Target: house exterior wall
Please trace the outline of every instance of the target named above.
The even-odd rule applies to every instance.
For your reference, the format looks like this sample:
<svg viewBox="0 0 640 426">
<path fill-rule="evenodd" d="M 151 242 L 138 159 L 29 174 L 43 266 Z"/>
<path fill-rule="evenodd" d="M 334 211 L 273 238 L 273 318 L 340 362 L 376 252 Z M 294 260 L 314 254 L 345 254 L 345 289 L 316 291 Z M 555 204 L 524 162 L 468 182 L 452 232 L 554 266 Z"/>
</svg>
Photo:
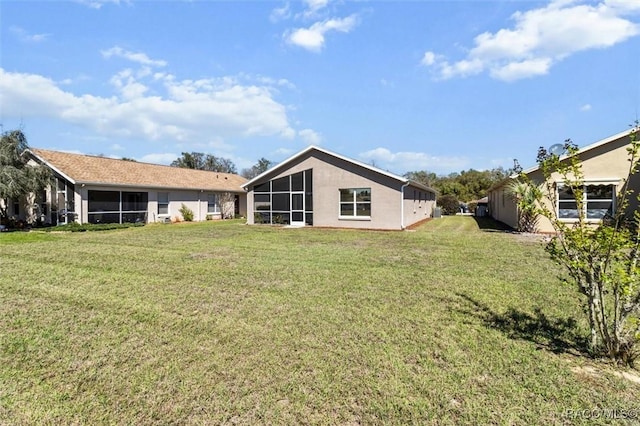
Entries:
<svg viewBox="0 0 640 426">
<path fill-rule="evenodd" d="M 268 181 L 310 169 L 313 169 L 313 225 L 323 227 L 378 229 L 402 229 L 402 206 L 405 206 L 405 227 L 422 219 L 430 213 L 435 200 L 431 203 L 423 202 L 422 210 L 413 211 L 413 198 L 403 201 L 401 190 L 403 183 L 395 179 L 372 170 L 320 151 L 311 151 L 292 161 L 287 167 L 264 177 L 248 189 L 247 204 L 247 219 L 249 224 L 254 224 L 254 196 L 253 187 Z M 340 218 L 340 189 L 371 188 L 371 213 L 369 218 Z"/>
<path fill-rule="evenodd" d="M 490 191 L 488 198 L 489 213 L 494 219 L 503 223 L 515 229 L 518 225 L 518 210 L 514 201 L 509 195 L 506 190 L 506 184 Z"/>
<path fill-rule="evenodd" d="M 434 192 L 426 191 L 424 189 L 416 187 L 410 185 L 404 188 L 403 201 L 403 224 L 406 227 L 423 220 L 432 217 L 436 202 L 436 197 Z"/>
<path fill-rule="evenodd" d="M 619 193 L 622 188 L 623 181 L 627 176 L 629 165 L 627 148 L 631 140 L 628 135 L 580 153 L 579 157 L 582 163 L 582 169 L 585 184 L 611 184 L 616 185 L 616 193 Z M 501 186 L 493 189 L 490 193 L 490 211 L 493 218 L 515 228 L 517 227 L 517 209 L 514 201 L 505 192 L 506 182 Z M 529 173 L 530 179 L 539 185 L 540 189 L 546 192 L 546 187 L 541 170 L 535 170 Z M 547 218 L 540 218 L 538 225 L 538 232 L 548 233 L 555 232 L 551 223 Z M 640 188 L 640 176 L 633 176 L 630 182 L 630 186 L 637 195 Z M 633 195 L 626 213 L 629 217 L 638 207 L 638 202 Z M 562 178 L 555 172 L 550 179 L 553 183 L 562 183 Z M 547 201 L 547 207 L 553 209 L 551 203 Z M 572 219 L 566 219 L 567 223 L 571 223 Z M 502 197 L 505 203 L 500 202 Z"/>
<path fill-rule="evenodd" d="M 200 221 L 207 220 L 207 215 L 212 219 L 221 219 L 221 213 L 208 213 L 208 194 L 220 194 L 213 191 L 173 190 L 161 188 L 149 188 L 91 185 L 82 185 L 75 185 L 73 193 L 75 212 L 75 221 L 82 224 L 89 223 L 89 191 L 111 191 L 140 192 L 147 193 L 146 223 L 161 222 L 168 220 L 184 220 L 180 211 L 183 204 L 194 212 L 194 221 Z M 169 213 L 165 215 L 158 215 L 158 192 L 165 192 L 169 194 Z M 239 193 L 241 214 L 246 214 L 246 194 Z M 48 203 L 51 207 L 52 195 L 50 188 L 47 192 Z M 49 216 L 45 222 L 49 223 L 57 223 Z"/>
</svg>

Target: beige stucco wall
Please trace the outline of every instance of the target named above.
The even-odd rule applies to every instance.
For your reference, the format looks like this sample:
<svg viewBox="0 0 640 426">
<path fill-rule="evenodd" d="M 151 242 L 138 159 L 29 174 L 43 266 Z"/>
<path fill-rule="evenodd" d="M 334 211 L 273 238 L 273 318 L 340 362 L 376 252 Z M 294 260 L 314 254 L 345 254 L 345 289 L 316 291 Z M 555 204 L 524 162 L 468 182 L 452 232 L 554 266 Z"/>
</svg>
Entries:
<svg viewBox="0 0 640 426">
<path fill-rule="evenodd" d="M 264 177 L 258 184 L 309 169 L 313 169 L 313 225 L 323 227 L 362 228 L 371 229 L 401 229 L 430 215 L 435 201 L 423 202 L 420 210 L 413 211 L 413 198 L 403 201 L 401 193 L 402 182 L 369 169 L 319 151 L 311 151 L 293 161 L 286 168 Z M 371 219 L 339 218 L 339 190 L 347 188 L 371 188 Z M 253 185 L 249 190 L 247 200 L 247 220 L 249 224 L 254 224 Z M 404 225 L 401 221 L 403 205 L 405 206 Z"/>
<path fill-rule="evenodd" d="M 505 185 L 503 185 L 491 191 L 488 196 L 489 200 L 488 201 L 490 215 L 496 220 L 501 222 L 515 229 L 518 224 L 518 215 L 517 208 L 514 202 L 507 193 Z"/>
<path fill-rule="evenodd" d="M 164 217 L 184 219 L 179 211 L 183 204 L 194 212 L 194 221 L 203 221 L 207 219 L 208 200 L 207 196 L 214 191 L 198 191 L 142 188 L 128 187 L 109 186 L 75 185 L 75 201 L 76 211 L 79 223 L 88 223 L 88 191 L 92 190 L 101 191 L 148 192 L 147 222 L 151 223 L 159 221 L 163 221 Z M 169 211 L 168 215 L 158 215 L 158 205 L 157 201 L 159 192 L 167 192 L 169 195 Z M 239 194 L 240 198 L 240 214 L 246 214 L 246 194 Z M 212 214 L 213 219 L 220 219 L 220 214 Z"/>
<path fill-rule="evenodd" d="M 617 186 L 616 192 L 621 191 L 623 179 L 627 177 L 629 165 L 627 149 L 630 142 L 630 137 L 626 136 L 587 151 L 580 154 L 585 183 L 609 183 Z M 517 224 L 517 214 L 515 203 L 508 195 L 504 194 L 504 185 L 489 192 L 491 217 L 515 228 Z M 532 181 L 538 183 L 541 189 L 546 192 L 542 171 L 536 170 L 528 174 Z M 538 232 L 555 232 L 550 221 L 541 217 L 538 226 Z M 633 176 L 631 182 L 631 187 L 635 189 L 637 195 L 640 188 L 640 176 Z M 634 197 L 630 204 L 627 214 L 631 214 L 634 210 L 638 208 L 638 204 Z M 551 176 L 551 182 L 562 183 L 562 177 L 556 173 Z M 547 202 L 547 207 L 552 208 L 551 203 Z M 571 224 L 571 219 L 566 221 Z M 504 204 L 500 201 L 504 198 Z"/>
</svg>

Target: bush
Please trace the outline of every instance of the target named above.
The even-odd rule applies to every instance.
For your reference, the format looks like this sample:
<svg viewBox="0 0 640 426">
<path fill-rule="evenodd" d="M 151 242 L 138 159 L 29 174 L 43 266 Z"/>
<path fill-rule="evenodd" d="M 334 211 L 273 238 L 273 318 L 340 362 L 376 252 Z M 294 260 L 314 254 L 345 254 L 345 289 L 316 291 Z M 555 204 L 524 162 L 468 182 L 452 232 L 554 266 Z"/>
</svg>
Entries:
<svg viewBox="0 0 640 426">
<path fill-rule="evenodd" d="M 132 227 L 139 227 L 145 225 L 142 223 L 126 223 L 120 224 L 116 223 L 98 224 L 81 224 L 75 222 L 68 224 L 48 227 L 40 229 L 41 231 L 48 232 L 56 231 L 73 232 L 99 231 L 103 231 L 120 229 L 124 229 Z"/>
<path fill-rule="evenodd" d="M 190 209 L 183 203 L 180 208 L 179 211 L 181 214 L 184 220 L 188 222 L 193 221 L 194 217 L 194 212 Z"/>
<path fill-rule="evenodd" d="M 439 197 L 437 201 L 437 205 L 441 207 L 444 215 L 456 215 L 459 211 L 459 200 L 453 195 L 446 195 Z"/>
</svg>

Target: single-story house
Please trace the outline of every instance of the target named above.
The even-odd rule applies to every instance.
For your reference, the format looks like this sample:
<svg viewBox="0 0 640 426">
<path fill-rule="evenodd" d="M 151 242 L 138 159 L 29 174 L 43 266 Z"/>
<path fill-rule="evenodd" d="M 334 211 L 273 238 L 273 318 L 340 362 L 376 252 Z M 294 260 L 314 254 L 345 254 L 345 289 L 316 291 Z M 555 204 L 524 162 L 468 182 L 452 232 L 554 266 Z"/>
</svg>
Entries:
<svg viewBox="0 0 640 426">
<path fill-rule="evenodd" d="M 637 129 L 630 129 L 581 148 L 576 154 L 581 161 L 585 187 L 584 194 L 584 207 L 587 220 L 597 223 L 603 219 L 606 215 L 615 212 L 623 181 L 627 176 L 629 169 L 629 158 L 627 150 L 631 141 L 631 134 Z M 510 197 L 507 189 L 509 182 L 518 176 L 513 176 L 492 187 L 489 192 L 489 208 L 490 214 L 493 218 L 514 228 L 518 227 L 518 210 L 515 200 Z M 559 219 L 568 223 L 575 222 L 578 217 L 578 210 L 570 188 L 564 188 L 561 176 L 556 173 L 550 176 L 555 189 L 556 205 L 555 210 Z M 534 183 L 539 184 L 542 190 L 545 186 L 542 171 L 536 166 L 524 171 Z M 538 225 L 538 232 L 547 233 L 554 232 L 552 225 L 546 218 L 540 218 Z M 638 195 L 640 187 L 640 177 L 632 176 L 630 186 Z M 634 195 L 625 214 L 630 215 L 639 207 Z M 561 155 L 560 160 L 568 158 Z M 549 203 L 549 209 L 554 207 Z"/>
<path fill-rule="evenodd" d="M 30 149 L 25 152 L 31 162 L 44 165 L 52 170 L 53 184 L 40 194 L 34 194 L 31 200 L 12 200 L 8 206 L 9 214 L 24 221 L 30 216 L 46 224 L 60 224 L 74 221 L 80 223 L 102 223 L 165 222 L 183 219 L 180 210 L 183 204 L 193 212 L 195 221 L 220 218 L 223 210 L 227 213 L 246 215 L 246 195 L 240 186 L 247 180 L 239 175 L 166 166 L 97 156 L 83 155 L 40 149 Z"/>
<path fill-rule="evenodd" d="M 436 191 L 422 184 L 315 146 L 310 146 L 242 185 L 247 192 L 247 219 L 249 224 L 285 224 L 295 226 L 310 226 L 401 230 L 431 217 L 436 203 Z"/>
</svg>

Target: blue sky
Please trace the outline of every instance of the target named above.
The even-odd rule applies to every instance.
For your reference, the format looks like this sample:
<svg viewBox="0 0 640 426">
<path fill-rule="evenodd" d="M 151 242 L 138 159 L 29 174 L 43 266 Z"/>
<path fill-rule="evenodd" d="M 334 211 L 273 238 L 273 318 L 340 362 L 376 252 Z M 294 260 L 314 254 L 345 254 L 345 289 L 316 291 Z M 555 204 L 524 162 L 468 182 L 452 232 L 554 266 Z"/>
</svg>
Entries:
<svg viewBox="0 0 640 426">
<path fill-rule="evenodd" d="M 231 159 L 240 170 L 251 166 L 262 156 L 276 163 L 313 144 L 399 174 L 418 169 L 444 174 L 463 170 L 513 166 L 514 157 L 525 167 L 533 165 L 538 146 L 549 146 L 570 138 L 581 147 L 624 130 L 638 117 L 640 106 L 640 0 L 471 1 L 162 1 L 85 0 L 79 1 L 0 1 L 0 121 L 5 131 L 22 127 L 32 147 L 137 159 L 141 161 L 168 164 L 183 152 L 199 151 Z"/>
</svg>

